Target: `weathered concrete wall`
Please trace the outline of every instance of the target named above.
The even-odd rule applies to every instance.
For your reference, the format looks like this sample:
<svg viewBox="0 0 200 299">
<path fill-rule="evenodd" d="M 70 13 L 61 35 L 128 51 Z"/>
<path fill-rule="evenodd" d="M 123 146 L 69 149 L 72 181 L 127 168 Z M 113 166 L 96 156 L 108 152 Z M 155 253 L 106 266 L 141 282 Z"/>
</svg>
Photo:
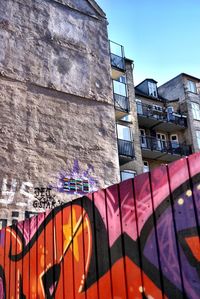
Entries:
<svg viewBox="0 0 200 299">
<path fill-rule="evenodd" d="M 26 1 L 20 0 L 1 0 L 0 13 L 0 38 L 1 42 L 0 57 L 0 71 L 9 77 L 23 81 L 29 81 L 41 86 L 53 88 L 68 93 L 102 101 L 111 102 L 110 83 L 110 72 L 106 24 L 106 20 L 102 18 L 95 18 L 83 13 L 84 5 L 78 8 L 80 12 L 70 9 L 67 5 L 63 5 L 53 0 L 49 1 L 33 0 Z M 83 3 L 88 1 L 79 1 Z"/>
<path fill-rule="evenodd" d="M 79 163 L 80 170 L 79 174 L 86 172 L 83 176 L 93 177 L 96 183 L 96 188 L 111 185 L 119 180 L 119 170 L 113 105 L 110 73 L 109 50 L 107 32 L 107 22 L 100 9 L 96 9 L 87 1 L 61 1 L 29 0 L 25 2 L 21 0 L 1 0 L 0 11 L 0 153 L 0 206 L 1 212 L 0 219 L 10 218 L 13 211 L 19 214 L 21 220 L 24 216 L 24 211 L 36 211 L 33 206 L 34 188 L 53 186 L 57 185 L 59 174 L 63 171 L 70 176 L 75 160 Z M 74 196 L 64 193 L 54 192 L 57 200 L 65 201 Z M 73 9 L 66 5 L 73 5 Z"/>
</svg>

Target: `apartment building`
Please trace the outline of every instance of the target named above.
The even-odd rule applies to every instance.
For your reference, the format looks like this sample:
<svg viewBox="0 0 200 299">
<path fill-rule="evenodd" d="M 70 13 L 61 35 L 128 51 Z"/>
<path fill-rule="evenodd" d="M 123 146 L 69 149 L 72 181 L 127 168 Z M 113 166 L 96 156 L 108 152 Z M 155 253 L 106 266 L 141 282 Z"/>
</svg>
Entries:
<svg viewBox="0 0 200 299">
<path fill-rule="evenodd" d="M 138 174 L 148 171 L 159 165 L 169 163 L 199 150 L 200 146 L 200 97 L 199 99 L 200 80 L 192 76 L 186 74 L 182 74 L 164 84 L 158 88 L 157 83 L 153 78 L 147 79 L 134 87 L 133 72 L 133 61 L 125 57 L 123 46 L 110 41 L 110 45 L 113 91 L 113 96 L 115 108 L 115 117 L 118 142 L 118 150 L 121 178 L 123 180 L 133 177 Z"/>
<path fill-rule="evenodd" d="M 158 88 L 159 94 L 165 97 L 173 103 L 175 107 L 179 109 L 182 113 L 187 114 L 187 128 L 185 132 L 184 136 L 188 143 L 191 144 L 193 152 L 198 152 L 200 149 L 200 79 L 185 73 L 182 73 L 177 76 L 173 78 Z"/>
<path fill-rule="evenodd" d="M 188 119 L 186 111 L 181 108 L 179 99 L 168 98 L 161 95 L 157 86 L 157 82 L 153 79 L 146 79 L 135 87 L 135 97 L 140 135 L 140 142 L 144 167 L 143 170 L 147 171 L 161 164 L 169 163 L 192 153 L 191 142 L 188 138 L 188 124 L 187 119 Z"/>
</svg>

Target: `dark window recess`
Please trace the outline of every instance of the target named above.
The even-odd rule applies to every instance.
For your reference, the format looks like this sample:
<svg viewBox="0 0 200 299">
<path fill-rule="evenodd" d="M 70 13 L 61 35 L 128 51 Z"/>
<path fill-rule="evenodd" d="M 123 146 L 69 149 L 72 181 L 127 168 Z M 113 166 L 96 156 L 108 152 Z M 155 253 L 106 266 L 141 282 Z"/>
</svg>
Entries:
<svg viewBox="0 0 200 299">
<path fill-rule="evenodd" d="M 25 211 L 25 218 L 30 218 L 30 217 L 38 214 L 39 213 L 35 212 Z"/>
<path fill-rule="evenodd" d="M 7 225 L 7 220 L 5 219 L 0 219 L 0 223 L 2 228 L 6 227 Z"/>
<path fill-rule="evenodd" d="M 18 217 L 19 216 L 19 212 L 15 211 L 12 211 L 12 217 Z"/>
</svg>

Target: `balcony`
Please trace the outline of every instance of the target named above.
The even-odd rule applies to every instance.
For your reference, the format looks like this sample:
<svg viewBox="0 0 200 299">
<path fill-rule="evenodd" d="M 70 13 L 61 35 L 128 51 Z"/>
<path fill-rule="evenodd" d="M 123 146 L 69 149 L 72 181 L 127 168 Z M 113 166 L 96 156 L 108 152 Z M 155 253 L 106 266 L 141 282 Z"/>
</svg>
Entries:
<svg viewBox="0 0 200 299">
<path fill-rule="evenodd" d="M 189 145 L 181 144 L 176 142 L 170 141 L 161 140 L 154 137 L 148 136 L 140 136 L 140 145 L 141 143 L 142 154 L 143 158 L 147 158 L 151 159 L 162 160 L 168 162 L 170 162 L 178 159 L 182 156 L 187 156 L 191 154 L 192 153 L 191 148 Z"/>
<path fill-rule="evenodd" d="M 120 160 L 120 164 L 123 164 L 135 158 L 134 146 L 132 141 L 122 140 L 123 139 L 118 139 L 118 152 Z"/>
<path fill-rule="evenodd" d="M 121 94 L 114 93 L 114 99 L 115 105 L 115 109 L 120 111 L 122 112 L 120 118 L 124 116 L 124 114 L 125 114 L 129 113 L 130 109 L 129 102 L 128 98 L 125 96 L 119 95 Z"/>
<path fill-rule="evenodd" d="M 164 111 L 163 111 L 162 107 L 161 107 L 154 105 L 150 105 L 144 104 L 140 102 L 136 102 L 138 118 L 139 125 L 150 129 L 156 128 L 157 129 L 169 132 L 186 129 L 187 125 L 187 117 L 180 114 L 172 112 L 171 113 Z"/>
<path fill-rule="evenodd" d="M 130 109 L 129 102 L 129 100 L 127 96 L 127 91 L 126 84 L 116 80 L 113 80 L 113 93 L 115 109 L 116 120 L 118 120 L 120 119 L 129 113 Z"/>
<path fill-rule="evenodd" d="M 123 46 L 120 45 L 114 42 L 110 41 L 110 55 L 112 71 L 112 79 L 117 79 L 125 73 L 125 63 L 124 54 L 124 50 Z"/>
</svg>

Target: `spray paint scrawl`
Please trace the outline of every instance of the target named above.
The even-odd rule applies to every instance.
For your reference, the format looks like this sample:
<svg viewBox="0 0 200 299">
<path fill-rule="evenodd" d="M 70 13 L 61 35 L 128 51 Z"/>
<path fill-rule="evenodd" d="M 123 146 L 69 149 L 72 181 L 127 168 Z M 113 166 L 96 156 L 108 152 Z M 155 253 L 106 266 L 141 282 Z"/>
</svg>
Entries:
<svg viewBox="0 0 200 299">
<path fill-rule="evenodd" d="M 56 186 L 49 186 L 52 188 L 57 191 L 62 193 L 73 194 L 81 195 L 85 194 L 89 192 L 93 192 L 97 190 L 97 182 L 94 177 L 90 176 L 91 172 L 94 173 L 94 169 L 92 165 L 88 164 L 87 166 L 87 170 L 86 171 L 82 171 L 79 166 L 78 160 L 74 160 L 74 162 L 73 169 L 69 172 L 62 170 L 59 174 L 58 181 Z"/>
</svg>

